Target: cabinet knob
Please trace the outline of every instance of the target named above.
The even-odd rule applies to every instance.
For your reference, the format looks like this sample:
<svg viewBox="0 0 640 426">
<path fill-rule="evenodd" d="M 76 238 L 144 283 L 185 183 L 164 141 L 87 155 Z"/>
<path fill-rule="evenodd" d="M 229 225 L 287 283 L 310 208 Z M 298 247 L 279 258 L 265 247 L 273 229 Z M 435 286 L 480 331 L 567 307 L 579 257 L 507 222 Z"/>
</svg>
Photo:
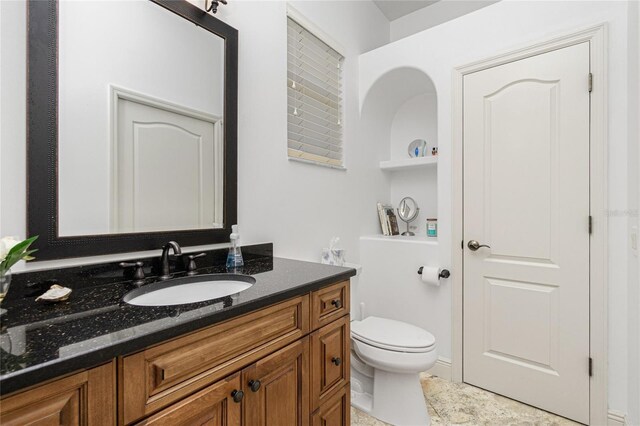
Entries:
<svg viewBox="0 0 640 426">
<path fill-rule="evenodd" d="M 241 402 L 244 396 L 244 392 L 241 390 L 234 390 L 231 394 L 232 397 L 234 402 L 239 403 Z"/>
<path fill-rule="evenodd" d="M 342 361 L 341 358 L 337 357 L 333 357 L 331 360 L 331 361 L 334 365 L 338 366 L 340 365 Z"/>
<path fill-rule="evenodd" d="M 338 309 L 342 307 L 342 303 L 340 299 L 335 299 L 331 301 L 331 304 L 337 308 L 339 308 Z"/>
<path fill-rule="evenodd" d="M 250 380 L 248 383 L 248 384 L 250 388 L 253 392 L 257 392 L 260 388 L 261 387 L 261 383 L 260 380 Z"/>
</svg>

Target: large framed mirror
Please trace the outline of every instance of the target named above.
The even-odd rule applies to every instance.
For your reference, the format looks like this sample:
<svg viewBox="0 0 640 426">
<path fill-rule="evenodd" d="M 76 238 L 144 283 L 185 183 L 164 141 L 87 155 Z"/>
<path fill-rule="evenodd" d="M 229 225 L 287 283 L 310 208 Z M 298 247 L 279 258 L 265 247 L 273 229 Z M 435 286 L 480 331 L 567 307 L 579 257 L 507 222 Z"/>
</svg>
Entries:
<svg viewBox="0 0 640 426">
<path fill-rule="evenodd" d="M 39 235 L 37 260 L 41 260 L 155 249 L 172 239 L 186 246 L 228 242 L 231 226 L 237 221 L 237 91 L 238 31 L 185 0 L 76 1 L 32 0 L 28 3 L 28 118 L 27 151 L 28 193 L 27 226 L 29 235 Z"/>
</svg>

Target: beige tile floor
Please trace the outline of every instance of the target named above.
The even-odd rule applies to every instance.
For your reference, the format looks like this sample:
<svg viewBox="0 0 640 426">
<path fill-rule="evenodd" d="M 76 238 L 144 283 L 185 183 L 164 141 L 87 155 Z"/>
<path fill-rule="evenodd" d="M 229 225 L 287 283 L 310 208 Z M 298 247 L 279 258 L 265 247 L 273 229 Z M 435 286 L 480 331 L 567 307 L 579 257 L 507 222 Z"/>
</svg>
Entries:
<svg viewBox="0 0 640 426">
<path fill-rule="evenodd" d="M 447 425 L 462 425 L 469 426 L 473 425 L 500 426 L 504 425 L 531 426 L 567 426 L 579 424 L 566 419 L 515 401 L 463 383 L 451 383 L 442 379 L 423 374 L 421 380 L 429 412 L 434 426 Z M 387 424 L 351 407 L 351 425 L 364 426 L 386 426 Z"/>
</svg>

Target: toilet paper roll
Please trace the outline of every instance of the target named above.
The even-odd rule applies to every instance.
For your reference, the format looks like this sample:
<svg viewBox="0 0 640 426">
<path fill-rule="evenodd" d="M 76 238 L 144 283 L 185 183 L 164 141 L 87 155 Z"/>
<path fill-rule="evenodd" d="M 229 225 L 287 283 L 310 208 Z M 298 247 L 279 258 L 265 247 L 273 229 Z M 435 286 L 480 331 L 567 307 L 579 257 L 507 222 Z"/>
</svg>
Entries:
<svg viewBox="0 0 640 426">
<path fill-rule="evenodd" d="M 440 281 L 439 277 L 440 273 L 440 269 L 436 267 L 423 266 L 422 269 L 421 280 L 425 283 L 436 286 L 440 286 Z"/>
</svg>

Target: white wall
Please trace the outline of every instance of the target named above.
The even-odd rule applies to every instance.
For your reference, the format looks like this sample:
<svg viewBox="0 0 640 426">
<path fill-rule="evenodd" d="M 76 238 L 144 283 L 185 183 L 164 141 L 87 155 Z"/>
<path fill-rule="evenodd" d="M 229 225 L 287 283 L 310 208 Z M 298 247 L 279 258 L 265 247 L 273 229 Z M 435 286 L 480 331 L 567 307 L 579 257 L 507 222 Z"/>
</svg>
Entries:
<svg viewBox="0 0 640 426">
<path fill-rule="evenodd" d="M 26 10 L 23 2 L 4 2 L 0 3 L 0 236 L 11 235 L 24 236 L 26 213 L 25 145 L 26 135 L 26 104 L 25 99 L 26 77 L 25 47 L 26 39 Z"/>
<path fill-rule="evenodd" d="M 427 243 L 406 237 L 390 239 L 386 237 L 363 237 L 360 241 L 362 272 L 358 278 L 355 290 L 358 303 L 363 302 L 365 306 L 365 317 L 373 315 L 407 322 L 423 328 L 432 333 L 436 339 L 438 356 L 451 360 L 451 324 L 447 319 L 451 316 L 450 303 L 442 303 L 451 299 L 448 285 L 435 286 L 423 283 L 417 273 L 419 266 L 438 266 L 438 247 L 436 242 Z M 356 304 L 353 316 L 359 318 L 360 313 Z"/>
<path fill-rule="evenodd" d="M 427 143 L 427 153 L 431 156 L 431 147 L 437 147 L 437 100 L 434 92 L 419 94 L 411 98 L 402 104 L 398 109 L 393 119 L 391 126 L 389 146 L 390 156 L 391 160 L 404 159 L 409 157 L 408 150 L 408 146 L 414 139 L 424 139 Z"/>
<path fill-rule="evenodd" d="M 640 173 L 637 166 L 640 162 L 640 7 L 640 2 L 630 0 L 628 21 L 629 25 L 629 72 L 628 76 L 629 94 L 629 170 L 630 174 L 629 199 L 629 222 L 630 234 L 636 238 L 636 249 L 633 248 L 630 240 L 629 270 L 628 309 L 629 314 L 628 337 L 629 346 L 628 355 L 629 374 L 628 387 L 628 425 L 640 425 L 640 265 L 638 244 L 640 219 L 639 215 L 640 199 Z"/>
<path fill-rule="evenodd" d="M 132 90 L 141 94 L 219 117 L 222 117 L 223 95 L 224 40 L 219 37 L 148 1 L 62 1 L 59 6 L 59 180 L 60 236 L 109 233 L 111 212 L 112 170 L 111 159 L 112 147 L 110 115 L 111 101 L 110 85 Z"/>
<path fill-rule="evenodd" d="M 284 2 L 233 1 L 219 9 L 219 17 L 240 30 L 239 137 L 239 219 L 244 234 L 257 241 L 274 241 L 277 255 L 293 258 L 318 260 L 321 247 L 327 247 L 331 236 L 339 236 L 347 253 L 347 261 L 358 261 L 358 238 L 363 229 L 369 230 L 378 225 L 375 203 L 389 193 L 384 180 L 377 172 L 376 154 L 365 144 L 359 144 L 357 137 L 358 103 L 358 55 L 388 42 L 388 22 L 372 2 L 348 1 L 335 2 L 319 1 L 291 1 L 294 8 L 330 35 L 345 48 L 344 75 L 344 131 L 346 172 L 287 160 L 286 147 L 286 8 Z"/>
<path fill-rule="evenodd" d="M 344 75 L 345 87 L 345 153 L 347 172 L 288 161 L 286 146 L 286 3 L 282 1 L 234 1 L 220 8 L 217 17 L 239 29 L 239 102 L 238 209 L 242 243 L 273 241 L 276 256 L 319 261 L 321 250 L 334 235 L 341 237 L 349 261 L 358 261 L 358 239 L 362 229 L 372 230 L 377 225 L 376 202 L 389 194 L 383 177 L 379 176 L 377 162 L 371 159 L 375 154 L 356 145 L 358 110 L 358 55 L 388 42 L 389 23 L 373 3 L 368 1 L 293 1 L 293 6 L 342 45 L 346 52 Z M 25 4 L 21 1 L 2 0 L 0 4 L 2 19 L 0 30 L 2 70 L 1 158 L 0 203 L 0 235 L 24 236 L 26 232 L 25 190 Z M 30 270 L 116 258 L 134 258 L 143 254 L 131 254 L 35 263 L 26 266 Z M 203 1 L 192 1 L 202 8 Z M 26 268 L 17 264 L 15 271 Z"/>
<path fill-rule="evenodd" d="M 451 75 L 453 68 L 521 46 L 587 26 L 604 22 L 608 22 L 609 98 L 609 208 L 613 211 L 626 211 L 628 207 L 628 182 L 627 75 L 627 3 L 600 1 L 584 2 L 564 1 L 544 2 L 522 1 L 503 1 L 395 42 L 361 56 L 359 77 L 361 102 L 366 98 L 367 91 L 381 76 L 398 67 L 416 67 L 429 75 L 435 84 L 438 95 L 438 127 L 439 153 L 438 175 L 439 265 L 450 266 L 451 248 Z M 610 213 L 609 224 L 609 402 L 612 409 L 627 413 L 628 373 L 628 290 L 629 286 L 627 216 Z M 441 293 L 439 301 L 449 307 L 438 322 L 450 322 L 450 296 Z"/>
<path fill-rule="evenodd" d="M 392 21 L 390 27 L 390 37 L 391 41 L 395 41 L 465 15 L 499 1 L 500 0 L 441 0 L 434 4 L 416 11 Z"/>
</svg>

